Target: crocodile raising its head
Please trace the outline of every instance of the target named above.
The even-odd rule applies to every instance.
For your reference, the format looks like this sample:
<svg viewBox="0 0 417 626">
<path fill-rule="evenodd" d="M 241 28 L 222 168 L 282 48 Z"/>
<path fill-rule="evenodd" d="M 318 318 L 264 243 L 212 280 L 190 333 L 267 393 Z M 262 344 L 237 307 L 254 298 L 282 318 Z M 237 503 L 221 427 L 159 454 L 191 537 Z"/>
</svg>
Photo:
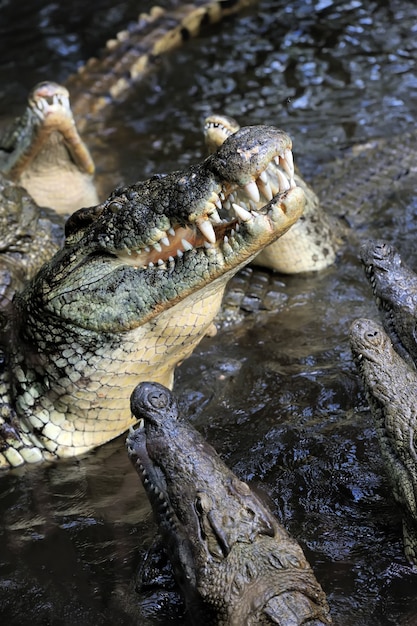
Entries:
<svg viewBox="0 0 417 626">
<path fill-rule="evenodd" d="M 393 492 L 394 497 L 401 507 L 403 514 L 403 523 L 405 554 L 410 562 L 417 566 L 417 452 L 415 444 L 417 436 L 417 372 L 411 368 L 394 349 L 388 336 L 380 325 L 370 320 L 361 319 L 355 321 L 351 327 L 350 338 L 353 355 L 362 376 L 375 423 L 380 446 Z"/>
<path fill-rule="evenodd" d="M 167 550 L 194 623 L 214 624 L 232 626 L 268 624 L 274 623 L 282 626 L 307 624 L 317 626 L 331 623 L 326 598 L 300 548 L 246 484 L 238 479 L 221 460 L 215 451 L 191 425 L 178 419 L 177 403 L 169 390 L 158 384 L 145 382 L 137 386 L 131 397 L 132 413 L 142 421 L 141 428 L 131 429 L 127 442 L 129 455 L 140 476 L 151 503 L 163 543 Z"/>
<path fill-rule="evenodd" d="M 142 380 L 154 380 L 171 387 L 176 364 L 187 357 L 208 330 L 220 306 L 227 280 L 260 250 L 285 232 L 302 214 L 305 198 L 301 188 L 293 187 L 279 193 L 266 204 L 260 200 L 257 182 L 272 160 L 283 160 L 291 165 L 291 141 L 285 133 L 270 126 L 243 127 L 202 163 L 181 171 L 115 190 L 103 204 L 76 212 L 67 222 L 67 237 L 65 245 L 14 300 L 4 325 L 7 359 L 0 390 L 2 396 L 3 438 L 0 466 L 18 465 L 23 462 L 80 454 L 113 438 L 125 431 L 132 422 L 129 405 L 129 389 Z M 226 219 L 220 216 L 222 204 L 237 188 L 248 195 L 248 206 L 234 204 L 234 214 Z"/>
<path fill-rule="evenodd" d="M 399 253 L 391 244 L 383 240 L 369 242 L 363 245 L 360 252 L 362 262 L 364 266 L 366 275 L 371 284 L 376 302 L 381 311 L 384 326 L 397 350 L 406 361 L 417 363 L 417 274 L 402 261 Z"/>
<path fill-rule="evenodd" d="M 82 207 L 97 204 L 98 200 L 93 181 L 94 164 L 88 150 L 78 133 L 69 103 L 69 94 L 66 88 L 53 82 L 44 82 L 39 84 L 31 91 L 25 113 L 8 128 L 0 140 L 0 171 L 13 181 L 19 183 L 27 190 L 38 205 L 53 208 L 59 213 L 68 213 Z"/>
<path fill-rule="evenodd" d="M 294 227 L 278 241 L 263 249 L 255 259 L 253 263 L 287 274 L 292 274 L 322 270 L 335 262 L 336 256 L 337 242 L 334 233 L 335 228 L 331 225 L 328 217 L 322 209 L 318 197 L 296 171 L 294 175 L 295 183 L 304 189 L 306 197 L 306 205 L 303 215 Z M 219 146 L 231 135 L 239 129 L 239 124 L 231 117 L 214 114 L 206 118 L 204 129 L 206 144 L 210 152 Z M 265 198 L 270 199 L 277 188 L 286 184 L 277 165 L 273 163 L 268 167 L 268 181 L 260 187 Z"/>
</svg>

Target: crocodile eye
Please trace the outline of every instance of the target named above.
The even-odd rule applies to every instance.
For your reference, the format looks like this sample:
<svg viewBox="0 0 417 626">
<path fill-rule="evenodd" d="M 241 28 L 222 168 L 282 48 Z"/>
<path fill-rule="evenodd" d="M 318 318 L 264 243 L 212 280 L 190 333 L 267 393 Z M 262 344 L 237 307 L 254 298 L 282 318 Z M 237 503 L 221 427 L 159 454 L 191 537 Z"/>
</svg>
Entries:
<svg viewBox="0 0 417 626">
<path fill-rule="evenodd" d="M 109 211 L 113 213 L 117 213 L 121 210 L 123 206 L 122 203 L 116 200 L 113 200 L 108 206 Z"/>
</svg>

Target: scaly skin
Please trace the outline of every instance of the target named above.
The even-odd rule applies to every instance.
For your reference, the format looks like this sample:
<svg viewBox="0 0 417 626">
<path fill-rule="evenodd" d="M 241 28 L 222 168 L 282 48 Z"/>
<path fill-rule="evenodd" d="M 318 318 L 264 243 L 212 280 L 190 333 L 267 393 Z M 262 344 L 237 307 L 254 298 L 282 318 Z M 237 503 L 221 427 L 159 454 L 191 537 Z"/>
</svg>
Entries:
<svg viewBox="0 0 417 626">
<path fill-rule="evenodd" d="M 216 624 L 220 626 L 248 626 L 274 623 L 283 626 L 307 624 L 317 626 L 332 623 L 325 595 L 317 581 L 301 549 L 247 485 L 236 477 L 221 460 L 217 453 L 189 423 L 179 420 L 177 403 L 169 390 L 158 384 L 144 382 L 136 388 L 131 397 L 132 413 L 142 422 L 139 428 L 131 429 L 127 442 L 129 455 L 141 479 L 153 509 L 155 520 L 182 590 L 193 623 Z"/>
<path fill-rule="evenodd" d="M 337 246 L 334 231 L 327 216 L 321 208 L 319 200 L 311 188 L 305 182 L 296 172 L 294 176 L 297 186 L 303 187 L 306 197 L 306 205 L 303 215 L 294 227 L 279 240 L 262 250 L 254 260 L 254 264 L 266 267 L 282 273 L 289 274 L 322 270 L 335 262 Z M 226 138 L 239 129 L 239 124 L 231 117 L 220 115 L 212 115 L 206 118 L 204 127 L 206 143 L 209 151 L 213 151 L 224 142 Z M 268 173 L 272 190 L 265 187 L 264 192 L 266 198 L 270 198 L 275 190 L 277 172 L 275 164 L 271 164 Z"/>
<path fill-rule="evenodd" d="M 374 295 L 382 316 L 384 327 L 391 339 L 397 351 L 408 363 L 417 363 L 417 337 L 416 332 L 417 310 L 417 276 L 402 260 L 396 249 L 389 243 L 382 240 L 368 242 L 363 245 L 360 252 L 362 262 L 364 266 L 366 275 L 372 287 Z"/>
<path fill-rule="evenodd" d="M 28 279 L 32 278 L 41 266 L 45 262 L 56 252 L 62 242 L 61 231 L 51 220 L 46 218 L 25 190 L 21 187 L 16 185 L 0 174 L 0 195 L 2 200 L 0 206 L 0 309 L 5 308 L 11 301 L 16 290 L 21 289 Z"/>
<path fill-rule="evenodd" d="M 194 3 L 184 4 L 171 10 L 166 10 L 158 6 L 152 7 L 149 14 L 141 13 L 136 23 L 129 24 L 129 28 L 118 33 L 116 38 L 109 40 L 101 57 L 91 59 L 75 74 L 68 79 L 66 85 L 72 95 L 73 109 L 80 129 L 84 130 L 85 126 L 101 122 L 111 105 L 120 103 L 129 93 L 133 85 L 137 84 L 154 66 L 160 56 L 173 50 L 189 39 L 198 35 L 204 27 L 214 24 L 252 4 L 255 0 L 194 0 Z"/>
<path fill-rule="evenodd" d="M 404 547 L 406 557 L 412 564 L 417 565 L 417 458 L 415 442 L 417 437 L 417 408 L 415 399 L 417 395 L 417 375 L 414 369 L 409 366 L 394 349 L 388 336 L 380 325 L 372 321 L 361 319 L 354 322 L 350 331 L 350 338 L 353 355 L 363 379 L 375 424 L 381 450 L 395 499 L 400 504 L 403 514 Z"/>
<path fill-rule="evenodd" d="M 59 213 L 70 213 L 82 207 L 97 204 L 98 198 L 93 179 L 94 171 L 94 164 L 87 148 L 78 133 L 69 103 L 69 94 L 66 88 L 52 82 L 44 82 L 39 84 L 31 91 L 25 113 L 8 128 L 0 140 L 0 171 L 13 181 L 23 186 L 39 206 L 52 208 Z"/>
<path fill-rule="evenodd" d="M 210 327 L 220 305 L 227 280 L 263 247 L 282 235 L 301 216 L 305 199 L 303 191 L 296 187 L 283 191 L 267 204 L 256 202 L 257 213 L 238 205 L 231 221 L 222 221 L 218 213 L 222 202 L 239 187 L 253 197 L 258 193 L 256 181 L 272 160 L 284 154 L 290 163 L 291 141 L 285 133 L 271 127 L 244 127 L 201 164 L 128 187 L 117 189 L 102 205 L 78 211 L 67 221 L 67 239 L 64 247 L 14 299 L 6 329 L 8 361 L 1 388 L 4 442 L 0 465 L 6 467 L 30 461 L 77 455 L 106 442 L 124 432 L 132 422 L 129 405 L 129 389 L 139 382 L 150 378 L 171 387 L 176 364 L 188 356 Z M 9 430 L 12 425 L 20 436 Z"/>
</svg>

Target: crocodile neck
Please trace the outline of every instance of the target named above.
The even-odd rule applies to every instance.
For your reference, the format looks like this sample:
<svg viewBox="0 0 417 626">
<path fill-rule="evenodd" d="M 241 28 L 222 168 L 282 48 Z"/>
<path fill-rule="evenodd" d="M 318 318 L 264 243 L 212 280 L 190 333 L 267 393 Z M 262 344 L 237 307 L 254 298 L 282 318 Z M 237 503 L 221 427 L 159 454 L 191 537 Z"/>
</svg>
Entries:
<svg viewBox="0 0 417 626">
<path fill-rule="evenodd" d="M 15 375 L 14 392 L 16 411 L 28 427 L 27 431 L 34 444 L 62 457 L 81 454 L 123 433 L 132 423 L 129 402 L 129 392 L 138 381 L 150 379 L 172 388 L 176 364 L 189 356 L 208 330 L 220 307 L 224 289 L 228 279 L 226 275 L 213 282 L 202 292 L 198 291 L 136 329 L 118 334 L 81 333 L 78 327 L 72 336 L 67 326 L 62 334 L 55 330 L 53 334 L 47 320 L 43 328 L 38 325 L 36 338 L 23 331 L 25 349 L 13 356 Z M 36 346 L 28 359 L 26 348 L 29 344 Z M 106 396 L 106 407 L 100 406 L 100 396 Z M 49 353 L 47 362 L 42 356 L 47 346 Z M 50 347 L 52 342 L 55 346 L 54 351 Z"/>
</svg>

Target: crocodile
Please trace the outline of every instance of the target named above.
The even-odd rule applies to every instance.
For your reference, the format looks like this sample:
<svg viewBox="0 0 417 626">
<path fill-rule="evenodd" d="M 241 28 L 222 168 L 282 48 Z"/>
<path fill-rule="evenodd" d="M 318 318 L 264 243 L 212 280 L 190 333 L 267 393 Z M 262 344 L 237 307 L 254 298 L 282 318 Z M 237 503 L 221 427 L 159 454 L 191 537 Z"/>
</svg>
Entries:
<svg viewBox="0 0 417 626">
<path fill-rule="evenodd" d="M 417 364 L 417 336 L 416 331 L 417 309 L 417 274 L 405 264 L 396 248 L 384 239 L 366 242 L 360 249 L 360 257 L 367 277 L 371 285 L 376 302 L 380 310 L 384 327 L 394 345 L 397 352 L 411 365 Z"/>
<path fill-rule="evenodd" d="M 189 422 L 179 419 L 177 400 L 164 385 L 142 381 L 131 395 L 131 411 L 140 424 L 137 428 L 131 427 L 127 441 L 128 454 L 139 475 L 152 507 L 157 526 L 193 622 L 229 626 L 276 624 L 283 626 L 307 624 L 317 626 L 332 623 L 325 595 L 299 545 L 279 523 L 255 493 L 228 468 L 215 451 Z"/>
<path fill-rule="evenodd" d="M 380 324 L 367 319 L 358 319 L 352 325 L 350 331 L 350 342 L 355 362 L 362 377 L 374 420 L 381 451 L 394 497 L 402 510 L 404 547 L 405 555 L 410 563 L 417 567 L 417 457 L 415 443 L 417 435 L 417 408 L 415 400 L 417 393 L 417 373 L 395 350 L 389 337 Z"/>
<path fill-rule="evenodd" d="M 53 208 L 55 212 L 63 214 L 72 212 L 82 207 L 96 205 L 99 201 L 94 182 L 95 166 L 89 151 L 78 132 L 70 105 L 68 90 L 63 86 L 53 82 L 43 82 L 38 84 L 31 90 L 25 112 L 6 129 L 0 139 L 0 171 L 12 181 L 24 187 L 39 206 Z"/>
<path fill-rule="evenodd" d="M 312 189 L 296 171 L 294 175 L 296 184 L 304 189 L 306 197 L 306 205 L 303 215 L 293 228 L 277 241 L 264 249 L 255 257 L 253 263 L 285 274 L 291 274 L 321 270 L 335 263 L 339 241 L 336 235 L 337 229 L 330 221 L 327 215 L 321 208 L 319 199 Z M 217 114 L 212 114 L 206 118 L 204 126 L 205 141 L 210 152 L 216 149 L 228 137 L 240 128 L 239 124 L 233 117 Z M 265 184 L 264 193 L 271 198 L 278 181 L 280 170 L 272 163 L 268 172 L 270 188 Z"/>
<path fill-rule="evenodd" d="M 65 245 L 14 298 L 2 317 L 6 360 L 0 386 L 1 447 L 0 466 L 5 467 L 81 454 L 118 436 L 131 425 L 128 390 L 137 382 L 150 379 L 172 387 L 175 366 L 189 355 L 209 329 L 218 310 L 227 281 L 263 247 L 282 235 L 302 215 L 305 199 L 303 190 L 293 185 L 280 192 L 270 201 L 260 198 L 257 182 L 271 161 L 285 162 L 292 172 L 292 142 L 286 133 L 273 127 L 257 126 L 243 128 L 232 136 L 212 155 L 188 169 L 116 189 L 102 204 L 77 210 L 67 221 Z M 236 195 L 238 188 L 240 200 L 230 217 L 222 218 L 218 212 L 231 193 Z M 256 212 L 249 205 L 249 198 L 254 198 Z"/>
<path fill-rule="evenodd" d="M 149 13 L 140 13 L 137 22 L 129 24 L 128 28 L 117 33 L 116 37 L 108 40 L 102 54 L 90 59 L 68 78 L 65 84 L 72 94 L 73 108 L 80 130 L 101 122 L 112 105 L 119 104 L 128 96 L 132 88 L 151 70 L 156 67 L 161 55 L 168 53 L 199 34 L 203 28 L 215 23 L 253 4 L 255 0 L 194 0 L 194 3 L 185 3 L 170 10 L 157 6 L 152 7 Z"/>
</svg>

